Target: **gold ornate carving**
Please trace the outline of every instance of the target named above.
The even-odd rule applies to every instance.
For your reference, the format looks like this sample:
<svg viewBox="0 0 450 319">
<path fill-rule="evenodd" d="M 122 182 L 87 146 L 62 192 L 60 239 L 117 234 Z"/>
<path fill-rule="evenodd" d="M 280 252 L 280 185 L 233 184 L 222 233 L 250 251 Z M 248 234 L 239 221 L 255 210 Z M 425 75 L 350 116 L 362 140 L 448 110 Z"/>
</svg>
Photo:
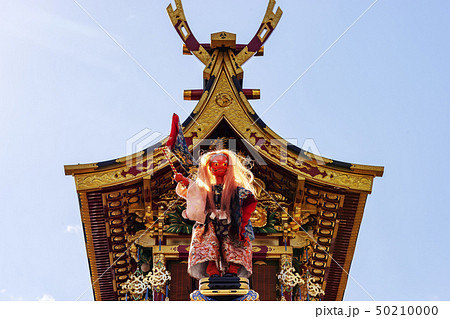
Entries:
<svg viewBox="0 0 450 319">
<path fill-rule="evenodd" d="M 111 186 L 139 179 L 147 175 L 152 173 L 154 169 L 159 169 L 162 165 L 163 158 L 161 154 L 154 153 L 131 164 L 112 170 L 97 172 L 93 172 L 85 174 L 78 174 L 74 176 L 77 190 L 87 190 Z"/>
<path fill-rule="evenodd" d="M 250 219 L 253 227 L 264 227 L 267 223 L 267 212 L 263 207 L 259 206 L 257 206 L 255 210 L 252 214 Z"/>
<path fill-rule="evenodd" d="M 287 198 L 283 196 L 283 195 L 276 192 L 270 191 L 264 191 L 258 199 L 259 203 L 264 206 L 270 211 L 273 212 L 286 210 L 286 207 L 288 207 L 290 203 Z"/>
<path fill-rule="evenodd" d="M 171 278 L 170 272 L 167 271 L 165 265 L 164 257 L 161 253 L 155 256 L 153 269 L 145 275 L 142 273 L 136 273 L 131 275 L 127 282 L 121 284 L 121 288 L 127 291 L 130 295 L 134 296 L 136 300 L 140 299 L 143 293 L 150 289 L 154 291 L 160 292 L 165 290 L 165 286 L 170 282 Z"/>
<path fill-rule="evenodd" d="M 314 238 L 313 236 L 313 232 L 312 230 L 307 233 L 303 231 L 299 231 L 295 232 L 290 240 L 290 245 L 295 248 L 301 248 L 306 246 L 309 245 Z"/>
<path fill-rule="evenodd" d="M 254 178 L 253 186 L 255 190 L 255 196 L 258 198 L 260 198 L 263 191 L 266 187 L 265 183 L 260 179 L 258 178 Z"/>
<path fill-rule="evenodd" d="M 165 258 L 163 254 L 155 254 L 154 256 L 152 272 L 149 272 L 147 276 L 148 281 L 154 290 L 158 292 L 164 291 L 165 286 L 170 282 L 171 278 L 170 272 L 166 270 L 165 262 Z"/>
<path fill-rule="evenodd" d="M 232 102 L 233 99 L 231 95 L 227 93 L 218 93 L 217 95 L 216 93 L 215 100 L 216 104 L 220 106 L 221 107 L 225 107 L 229 106 Z"/>
<path fill-rule="evenodd" d="M 325 293 L 322 288 L 322 285 L 316 282 L 315 283 L 315 278 L 312 276 L 308 278 L 307 283 L 307 287 L 309 295 L 313 297 L 319 297 L 325 295 Z"/>
<path fill-rule="evenodd" d="M 253 227 L 258 227 L 260 228 L 266 226 L 268 218 L 268 212 L 281 212 L 286 209 L 289 204 L 287 198 L 280 194 L 276 192 L 269 191 L 269 192 L 265 190 L 265 183 L 261 180 L 256 177 L 253 184 L 255 188 L 255 195 L 258 200 L 258 204 L 255 210 L 252 214 L 250 219 Z"/>
<path fill-rule="evenodd" d="M 340 185 L 345 186 L 349 188 L 362 190 L 367 191 L 371 191 L 373 178 L 371 177 L 367 177 L 355 175 L 351 174 L 341 173 L 334 171 L 333 174 L 333 183 Z"/>
<path fill-rule="evenodd" d="M 160 196 L 160 201 L 165 202 L 169 202 L 169 204 L 174 200 L 178 200 L 179 198 L 174 189 L 170 189 L 172 190 L 169 190 L 164 194 Z"/>
<path fill-rule="evenodd" d="M 146 275 L 142 274 L 132 274 L 128 280 L 128 281 L 122 284 L 121 283 L 121 288 L 126 290 L 129 294 L 137 298 L 144 293 L 147 289 L 151 289 L 151 285 Z"/>
<path fill-rule="evenodd" d="M 280 139 L 273 143 L 269 140 L 264 139 L 264 137 L 257 137 L 253 134 L 253 140 L 258 139 L 258 140 L 263 139 L 264 143 L 254 143 L 259 152 L 266 155 L 280 165 L 283 166 L 299 175 L 307 177 L 333 185 L 341 187 L 370 192 L 372 188 L 373 176 L 354 174 L 332 169 L 326 167 L 318 164 L 313 160 L 305 160 L 302 154 L 295 154 L 287 149 L 288 146 L 280 145 Z"/>
<path fill-rule="evenodd" d="M 292 266 L 292 256 L 286 255 L 282 255 L 280 261 L 281 270 L 277 276 L 278 280 L 279 280 L 280 284 L 284 286 L 284 288 L 291 289 L 297 285 L 303 285 L 305 282 Z"/>
<path fill-rule="evenodd" d="M 109 171 L 102 173 L 94 173 L 79 175 L 75 175 L 75 179 L 77 190 L 86 190 L 101 187 L 105 185 L 110 185 L 114 184 L 119 183 L 125 179 L 121 177 L 120 172 L 122 170 L 117 170 L 113 171 Z"/>
<path fill-rule="evenodd" d="M 230 124 L 238 129 L 245 139 L 249 140 L 251 132 L 250 130 L 244 130 L 247 128 L 253 128 L 252 121 L 249 116 L 240 105 L 241 101 L 239 97 L 237 97 L 230 83 L 230 81 L 223 67 L 218 67 L 219 72 L 215 75 L 217 79 L 205 104 L 196 107 L 197 112 L 200 113 L 201 121 L 197 121 L 190 126 L 185 134 L 188 136 L 193 133 L 197 134 L 197 138 L 193 142 L 206 138 L 211 131 L 211 130 L 224 116 L 230 123 Z M 231 103 L 226 107 L 222 107 L 217 104 L 215 98 L 217 94 L 226 94 L 231 97 Z"/>
</svg>

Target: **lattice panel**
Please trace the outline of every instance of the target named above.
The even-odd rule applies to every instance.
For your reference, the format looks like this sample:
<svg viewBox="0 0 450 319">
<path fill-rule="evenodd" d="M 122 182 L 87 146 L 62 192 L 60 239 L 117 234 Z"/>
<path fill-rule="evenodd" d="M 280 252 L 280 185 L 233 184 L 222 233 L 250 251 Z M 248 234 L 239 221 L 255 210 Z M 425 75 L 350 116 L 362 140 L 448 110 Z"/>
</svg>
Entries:
<svg viewBox="0 0 450 319">
<path fill-rule="evenodd" d="M 253 267 L 253 274 L 251 278 L 252 286 L 251 288 L 259 293 L 260 300 L 265 301 L 277 301 L 277 278 L 276 276 L 279 268 L 278 261 L 271 261 L 267 260 L 265 261 L 258 261 L 254 262 Z"/>
</svg>

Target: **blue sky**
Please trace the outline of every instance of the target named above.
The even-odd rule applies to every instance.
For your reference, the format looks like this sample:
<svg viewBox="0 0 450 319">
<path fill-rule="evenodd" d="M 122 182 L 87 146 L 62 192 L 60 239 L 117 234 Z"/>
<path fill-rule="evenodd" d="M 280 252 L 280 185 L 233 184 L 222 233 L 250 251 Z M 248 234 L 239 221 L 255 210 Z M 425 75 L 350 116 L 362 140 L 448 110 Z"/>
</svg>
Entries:
<svg viewBox="0 0 450 319">
<path fill-rule="evenodd" d="M 295 139 L 300 147 L 307 138 L 312 138 L 323 156 L 337 160 L 386 167 L 384 176 L 375 180 L 373 192 L 368 198 L 344 300 L 450 300 L 447 246 L 449 240 L 449 218 L 450 176 L 446 161 L 449 157 L 449 37 L 449 1 L 379 0 L 322 56 L 327 49 L 374 1 L 353 0 L 294 1 L 280 0 L 276 2 L 284 12 L 277 28 L 266 44 L 264 57 L 254 57 L 244 65 L 244 88 L 261 88 L 261 99 L 251 103 L 267 125 L 284 138 Z M 201 88 L 203 66 L 195 57 L 181 55 L 182 43 L 172 26 L 165 10 L 170 1 L 77 1 L 140 65 L 136 64 L 74 1 L 16 1 L 0 2 L 0 155 L 0 166 L 3 170 L 0 186 L 2 230 L 0 234 L 0 300 L 92 300 L 89 273 L 73 177 L 64 175 L 64 164 L 90 163 L 126 156 L 126 140 L 145 128 L 167 136 L 172 112 L 177 112 L 183 121 L 196 104 L 182 99 L 183 89 Z M 236 33 L 238 43 L 246 43 L 253 37 L 263 17 L 268 1 L 230 1 L 183 0 L 184 8 L 190 27 L 200 42 L 209 42 L 211 32 L 226 31 Z M 283 96 L 284 91 L 297 80 Z"/>
</svg>

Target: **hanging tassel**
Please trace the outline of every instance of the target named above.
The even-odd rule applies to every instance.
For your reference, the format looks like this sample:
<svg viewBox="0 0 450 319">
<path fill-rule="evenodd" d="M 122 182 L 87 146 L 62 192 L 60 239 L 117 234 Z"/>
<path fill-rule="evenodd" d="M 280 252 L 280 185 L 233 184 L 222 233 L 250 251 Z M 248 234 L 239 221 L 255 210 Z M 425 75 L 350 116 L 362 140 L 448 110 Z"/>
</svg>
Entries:
<svg viewBox="0 0 450 319">
<path fill-rule="evenodd" d="M 168 298 L 168 285 L 166 285 L 166 292 L 165 297 Z"/>
<path fill-rule="evenodd" d="M 283 290 L 283 286 L 281 283 L 281 289 L 280 287 L 281 293 L 281 297 L 285 296 L 284 295 Z"/>
<path fill-rule="evenodd" d="M 285 238 L 285 251 L 287 251 L 287 238 Z"/>
<path fill-rule="evenodd" d="M 126 292 L 125 301 L 127 301 L 128 297 L 127 299 L 127 294 Z"/>
<path fill-rule="evenodd" d="M 307 287 L 306 285 L 307 289 L 306 287 L 307 293 L 307 300 L 308 302 L 310 300 L 309 296 L 308 283 L 309 275 L 309 271 L 307 270 L 306 278 L 307 280 Z M 308 264 L 308 248 L 306 248 L 306 261 Z"/>
<path fill-rule="evenodd" d="M 161 238 L 159 238 L 159 251 L 161 251 Z"/>
<path fill-rule="evenodd" d="M 148 288 L 146 290 L 145 299 L 147 302 L 148 298 Z"/>
<path fill-rule="evenodd" d="M 306 287 L 307 297 L 307 301 L 308 301 L 310 300 L 309 295 L 309 281 L 308 283 L 309 275 L 309 271 L 307 271 L 307 275 L 306 277 L 307 281 L 305 282 L 307 282 Z"/>
<path fill-rule="evenodd" d="M 140 258 L 140 248 L 138 245 L 137 252 L 137 262 L 139 262 Z"/>
</svg>

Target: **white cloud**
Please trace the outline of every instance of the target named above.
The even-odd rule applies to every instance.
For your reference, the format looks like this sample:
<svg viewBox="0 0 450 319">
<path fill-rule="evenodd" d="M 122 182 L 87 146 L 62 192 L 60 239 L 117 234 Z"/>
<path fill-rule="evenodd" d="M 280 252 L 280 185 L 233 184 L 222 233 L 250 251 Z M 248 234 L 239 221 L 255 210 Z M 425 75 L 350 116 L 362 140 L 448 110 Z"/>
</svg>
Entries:
<svg viewBox="0 0 450 319">
<path fill-rule="evenodd" d="M 2 294 L 6 293 L 6 289 L 1 289 L 0 292 Z"/>
<path fill-rule="evenodd" d="M 67 225 L 66 230 L 66 232 L 70 233 L 74 233 L 78 234 L 82 229 L 80 225 Z"/>
<path fill-rule="evenodd" d="M 43 294 L 43 296 L 39 298 L 38 297 L 38 301 L 55 301 L 55 300 L 52 296 L 47 294 Z"/>
</svg>

